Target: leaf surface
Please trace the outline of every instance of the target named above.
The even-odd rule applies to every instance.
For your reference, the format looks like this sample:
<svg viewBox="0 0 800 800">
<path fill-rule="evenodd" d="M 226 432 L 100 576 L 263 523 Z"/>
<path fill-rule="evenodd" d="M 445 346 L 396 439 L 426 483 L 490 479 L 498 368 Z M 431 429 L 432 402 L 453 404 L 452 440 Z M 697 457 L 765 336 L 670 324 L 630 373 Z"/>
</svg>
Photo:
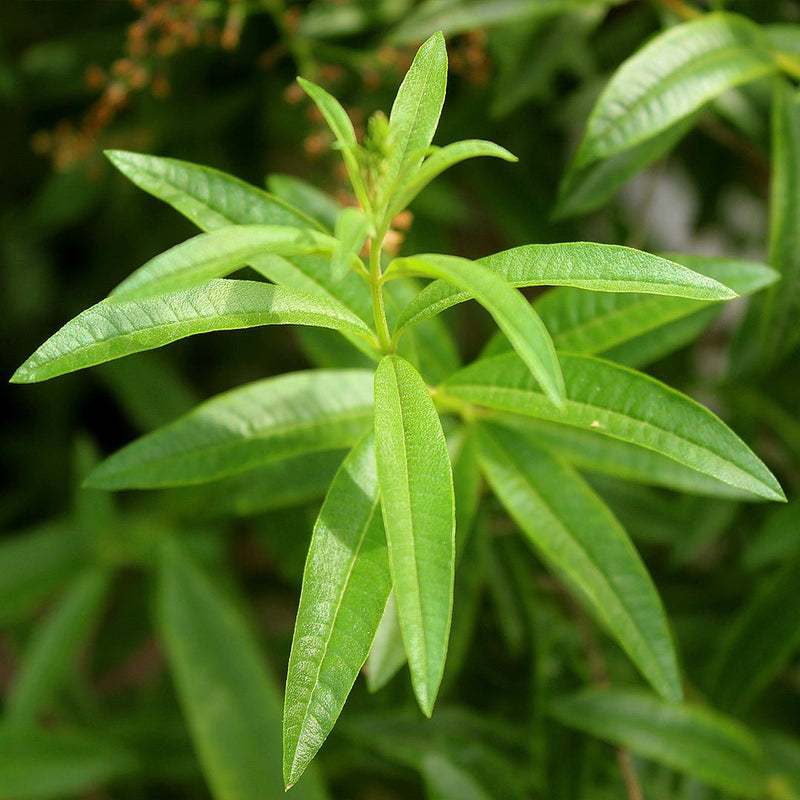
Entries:
<svg viewBox="0 0 800 800">
<path fill-rule="evenodd" d="M 320 370 L 290 373 L 266 379 L 229 391 L 207 401 L 180 419 L 131 443 L 100 464 L 89 476 L 87 484 L 96 488 L 151 488 L 199 483 L 235 474 L 269 462 L 305 453 L 350 446 L 368 429 L 372 415 L 372 372 L 368 370 Z"/>
<path fill-rule="evenodd" d="M 204 774 L 214 797 L 220 800 L 247 800 L 282 797 L 284 790 L 280 767 L 280 695 L 246 623 L 238 610 L 189 558 L 175 540 L 166 539 L 159 550 L 157 622 L 177 691 Z M 298 791 L 298 796 L 312 800 L 326 796 L 316 775 L 309 773 Z"/>
<path fill-rule="evenodd" d="M 41 381 L 138 352 L 160 347 L 185 337 L 207 332 L 279 324 L 297 324 L 323 327 L 348 333 L 364 341 L 372 336 L 367 326 L 349 310 L 335 300 L 261 282 L 221 279 L 211 281 L 198 287 L 140 300 L 124 301 L 104 300 L 81 313 L 48 339 L 12 376 L 11 382 L 28 383 Z"/>
<path fill-rule="evenodd" d="M 269 253 L 284 256 L 316 254 L 332 255 L 337 242 L 330 236 L 309 228 L 263 225 L 230 225 L 192 238 L 175 246 L 155 257 L 137 270 L 112 291 L 111 297 L 116 300 L 135 300 L 194 287 L 212 279 L 224 277 L 246 265 L 256 256 Z"/>
<path fill-rule="evenodd" d="M 455 515 L 453 482 L 449 454 L 439 418 L 426 385 L 413 366 L 398 356 L 386 356 L 379 364 L 375 377 L 375 447 L 383 517 L 399 618 L 415 693 L 421 709 L 430 717 L 443 673 L 452 614 L 455 550 Z"/>
<path fill-rule="evenodd" d="M 480 462 L 484 473 L 494 492 L 545 561 L 577 591 L 589 610 L 611 633 L 654 688 L 669 701 L 680 701 L 682 693 L 677 663 L 663 607 L 645 567 L 624 530 L 604 503 L 572 469 L 535 444 L 531 437 L 522 437 L 510 429 L 481 424 L 477 429 Z"/>
<path fill-rule="evenodd" d="M 387 270 L 387 276 L 397 273 L 411 273 L 444 280 L 466 292 L 477 300 L 488 310 L 530 370 L 542 384 L 549 399 L 559 407 L 563 401 L 564 383 L 554 346 L 546 329 L 538 316 L 522 295 L 510 286 L 503 278 L 479 263 L 456 257 L 434 254 L 395 259 Z M 395 337 L 403 328 L 399 323 L 395 330 Z"/>
<path fill-rule="evenodd" d="M 588 356 L 560 354 L 567 389 L 565 410 L 558 413 L 547 400 L 533 377 L 515 353 L 475 362 L 457 373 L 443 385 L 441 390 L 447 395 L 491 408 L 558 422 L 650 449 L 697 471 L 766 499 L 783 501 L 784 495 L 774 476 L 753 452 L 715 415 L 688 397 L 642 373 Z"/>
<path fill-rule="evenodd" d="M 777 63 L 771 53 L 765 36 L 756 24 L 741 16 L 717 11 L 671 28 L 657 36 L 621 65 L 598 100 L 589 119 L 586 132 L 575 156 L 574 168 L 581 168 L 595 161 L 613 156 L 660 134 L 727 90 L 777 72 Z"/>
<path fill-rule="evenodd" d="M 284 739 L 283 774 L 287 786 L 293 785 L 303 772 L 335 724 L 356 678 L 368 655 L 391 590 L 391 579 L 381 511 L 372 435 L 359 442 L 337 472 L 316 522 L 306 564 L 288 671 L 283 725 Z"/>
<path fill-rule="evenodd" d="M 553 702 L 550 713 L 561 723 L 693 776 L 736 797 L 762 797 L 764 792 L 765 774 L 762 753 L 757 742 L 750 732 L 731 719 L 712 710 L 690 705 L 672 705 L 642 691 L 589 689 Z"/>
<path fill-rule="evenodd" d="M 407 662 L 398 615 L 394 591 L 389 596 L 385 609 L 374 638 L 365 666 L 365 673 L 368 690 L 374 693 L 384 687 Z"/>
</svg>

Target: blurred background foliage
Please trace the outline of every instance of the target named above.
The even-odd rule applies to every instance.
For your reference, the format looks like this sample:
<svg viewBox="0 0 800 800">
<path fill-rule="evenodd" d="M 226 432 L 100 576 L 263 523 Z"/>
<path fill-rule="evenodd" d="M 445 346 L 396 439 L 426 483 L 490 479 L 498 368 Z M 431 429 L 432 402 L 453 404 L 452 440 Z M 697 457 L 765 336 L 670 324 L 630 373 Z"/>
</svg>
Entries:
<svg viewBox="0 0 800 800">
<path fill-rule="evenodd" d="M 293 80 L 300 73 L 339 96 L 360 126 L 374 109 L 387 108 L 420 40 L 443 28 L 452 62 L 448 96 L 436 143 L 487 137 L 517 154 L 519 165 L 475 159 L 436 181 L 413 205 L 413 226 L 397 235 L 404 252 L 439 251 L 474 257 L 524 243 L 589 240 L 667 251 L 768 259 L 769 80 L 728 93 L 703 112 L 676 146 L 632 177 L 595 210 L 556 213 L 560 182 L 593 102 L 615 68 L 667 23 L 681 2 L 586 0 L 481 2 L 214 0 L 13 0 L 0 6 L 0 323 L 6 376 L 54 331 L 152 256 L 195 233 L 190 223 L 116 174 L 101 151 L 119 148 L 195 161 L 227 171 L 330 218 L 332 207 L 312 186 L 351 203 L 337 155 L 322 120 Z M 281 691 L 308 538 L 325 482 L 298 481 L 295 506 L 273 508 L 266 490 L 253 496 L 187 491 L 109 495 L 79 490 L 80 478 L 98 458 L 225 388 L 333 359 L 326 338 L 270 328 L 199 337 L 42 385 L 6 387 L 1 448 L 5 480 L 0 497 L 0 678 L 7 701 L 0 733 L 0 795 L 7 797 L 200 797 L 209 794 L 154 631 L 152 590 L 158 540 L 177 534 L 247 619 Z M 493 797 L 622 797 L 622 778 L 603 746 L 542 713 L 544 699 L 598 679 L 591 655 L 599 651 L 612 680 L 635 681 L 620 651 L 596 633 L 511 532 L 510 524 L 490 506 L 481 510 L 475 532 L 480 542 L 460 568 L 454 632 L 443 700 L 432 723 L 404 714 L 414 705 L 405 681 L 395 679 L 373 697 L 359 683 L 319 761 L 333 798 L 449 797 L 440 776 L 468 764 L 477 786 L 495 786 Z M 779 608 L 797 618 L 798 503 L 777 509 L 597 479 L 595 484 L 632 534 L 654 576 L 672 620 L 692 693 L 701 698 L 707 686 L 707 666 L 746 624 L 752 599 L 779 591 Z M 764 457 L 792 498 L 800 482 L 797 370 L 786 360 L 769 374 L 728 368 L 728 347 L 745 309 L 740 302 L 659 355 L 648 371 L 712 406 Z M 770 657 L 781 650 L 770 673 L 745 699 L 723 682 L 715 703 L 755 727 L 784 775 L 781 791 L 800 791 L 798 626 L 787 625 Z M 792 0 L 709 2 L 782 29 L 791 42 L 799 41 L 800 5 Z M 713 798 L 714 789 L 643 761 L 637 764 L 652 797 Z M 490 320 L 470 304 L 447 312 L 465 359 L 477 355 L 491 331 Z"/>
</svg>

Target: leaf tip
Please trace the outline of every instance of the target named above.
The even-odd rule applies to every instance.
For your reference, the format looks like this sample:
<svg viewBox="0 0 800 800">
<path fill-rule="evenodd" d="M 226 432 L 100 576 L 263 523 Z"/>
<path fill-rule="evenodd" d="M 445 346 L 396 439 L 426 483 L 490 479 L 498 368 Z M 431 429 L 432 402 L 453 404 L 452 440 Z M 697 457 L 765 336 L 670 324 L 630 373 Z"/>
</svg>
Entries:
<svg viewBox="0 0 800 800">
<path fill-rule="evenodd" d="M 15 384 L 23 384 L 36 382 L 36 378 L 34 376 L 34 372 L 28 365 L 27 361 L 15 371 L 9 380 L 10 383 Z"/>
</svg>

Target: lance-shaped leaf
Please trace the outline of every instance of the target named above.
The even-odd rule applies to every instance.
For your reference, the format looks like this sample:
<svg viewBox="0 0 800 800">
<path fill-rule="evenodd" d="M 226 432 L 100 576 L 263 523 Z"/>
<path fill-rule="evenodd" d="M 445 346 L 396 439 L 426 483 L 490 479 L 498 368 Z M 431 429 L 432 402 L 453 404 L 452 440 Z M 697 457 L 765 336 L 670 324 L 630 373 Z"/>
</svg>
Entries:
<svg viewBox="0 0 800 800">
<path fill-rule="evenodd" d="M 407 178 L 413 177 L 431 143 L 438 124 L 444 102 L 447 79 L 447 56 L 444 38 L 441 33 L 435 33 L 419 49 L 399 89 L 390 112 L 389 125 L 389 144 L 390 150 L 382 180 L 382 191 L 389 190 L 390 195 L 395 191 L 402 190 Z"/>
<path fill-rule="evenodd" d="M 458 163 L 467 159 L 484 156 L 500 158 L 515 163 L 518 159 L 506 149 L 492 142 L 480 140 L 464 140 L 453 143 L 441 148 L 435 148 L 431 154 L 425 158 L 419 170 L 409 181 L 391 204 L 387 218 L 392 219 L 401 211 L 406 208 L 423 189 L 441 173 Z"/>
<path fill-rule="evenodd" d="M 766 778 L 763 755 L 757 741 L 751 733 L 733 720 L 709 709 L 690 705 L 671 705 L 643 691 L 588 689 L 554 702 L 550 709 L 552 715 L 561 723 L 693 776 L 735 797 L 763 797 Z"/>
<path fill-rule="evenodd" d="M 204 774 L 214 797 L 220 800 L 247 800 L 282 797 L 284 790 L 280 766 L 280 695 L 247 624 L 236 607 L 195 565 L 174 540 L 168 539 L 160 547 L 157 604 L 157 622 L 177 691 Z M 309 772 L 298 789 L 296 796 L 315 800 L 326 796 L 315 774 Z"/>
<path fill-rule="evenodd" d="M 413 366 L 398 356 L 386 356 L 379 364 L 375 377 L 375 448 L 382 509 L 399 618 L 416 697 L 423 712 L 430 717 L 443 672 L 452 613 L 455 549 L 455 517 L 453 479 L 447 446 L 438 415 L 427 387 Z"/>
<path fill-rule="evenodd" d="M 577 591 L 589 610 L 617 640 L 645 677 L 662 696 L 675 702 L 681 699 L 680 677 L 664 610 L 646 569 L 624 530 L 604 503 L 571 468 L 515 431 L 482 423 L 477 429 L 480 464 L 494 492 L 548 565 L 568 581 L 571 588 Z"/>
<path fill-rule="evenodd" d="M 172 206 L 202 229 L 208 231 L 235 224 L 263 224 L 317 229 L 324 232 L 324 226 L 270 194 L 221 171 L 183 161 L 120 151 L 107 151 L 107 155 L 114 165 L 139 187 Z M 338 299 L 362 319 L 372 320 L 370 295 L 365 283 L 354 273 L 348 273 L 337 282 L 332 277 L 329 259 L 315 256 L 300 256 L 285 258 L 273 255 L 258 255 L 251 258 L 250 265 L 271 281 L 290 288 Z"/>
<path fill-rule="evenodd" d="M 550 420 L 621 440 L 655 451 L 685 466 L 766 499 L 785 500 L 784 495 L 774 476 L 753 452 L 714 414 L 690 398 L 644 374 L 600 359 L 573 354 L 560 354 L 567 389 L 565 409 L 560 413 L 549 403 L 533 377 L 515 353 L 476 362 L 457 373 L 443 385 L 442 391 L 447 395 L 491 408 Z"/>
<path fill-rule="evenodd" d="M 800 306 L 800 232 L 797 221 L 800 210 L 800 106 L 795 95 L 794 87 L 784 79 L 776 83 L 772 113 L 772 177 L 770 193 L 770 263 L 781 274 L 781 280 L 767 295 L 761 323 L 762 350 L 770 363 L 776 362 L 793 350 L 800 340 L 800 327 L 797 323 Z"/>
<path fill-rule="evenodd" d="M 202 286 L 140 300 L 119 302 L 107 299 L 89 308 L 70 321 L 42 345 L 13 375 L 11 381 L 19 383 L 37 382 L 138 352 L 159 347 L 188 336 L 219 330 L 239 329 L 262 325 L 299 324 L 330 328 L 346 332 L 366 342 L 372 335 L 364 322 L 337 301 L 261 282 L 222 279 L 210 281 Z"/>
<path fill-rule="evenodd" d="M 334 248 L 331 266 L 334 277 L 338 278 L 345 274 L 352 264 L 354 258 L 357 268 L 364 268 L 357 257 L 367 238 L 369 231 L 369 219 L 361 210 L 354 207 L 343 209 L 336 220 L 336 244 Z"/>
<path fill-rule="evenodd" d="M 313 184 L 297 176 L 281 173 L 270 173 L 266 179 L 267 189 L 272 195 L 294 207 L 318 223 L 326 232 L 333 232 L 336 219 L 341 211 L 340 205 L 330 196 Z"/>
<path fill-rule="evenodd" d="M 800 578 L 800 559 L 795 558 L 763 584 L 752 599 L 736 618 L 722 639 L 709 671 L 709 683 L 712 696 L 721 707 L 739 712 L 747 708 L 761 691 L 784 667 L 800 646 L 800 630 L 797 621 L 800 614 L 800 593 L 797 589 Z"/>
<path fill-rule="evenodd" d="M 224 477 L 273 461 L 304 453 L 349 446 L 369 428 L 372 411 L 372 372 L 368 370 L 319 370 L 285 374 L 253 383 L 222 394 L 202 404 L 180 419 L 127 445 L 98 466 L 87 479 L 87 484 L 96 488 L 150 488 L 198 483 Z"/>
<path fill-rule="evenodd" d="M 25 652 L 6 698 L 5 713 L 7 719 L 15 722 L 32 723 L 39 712 L 45 709 L 73 664 L 77 652 L 91 631 L 106 595 L 110 576 L 105 569 L 90 567 L 80 574 L 69 586 L 50 616 L 39 625 Z"/>
<path fill-rule="evenodd" d="M 283 775 L 288 788 L 297 781 L 333 727 L 369 651 L 387 602 L 391 586 L 386 540 L 381 517 L 379 494 L 372 435 L 359 442 L 342 465 L 332 483 L 315 525 L 305 569 L 287 676 L 283 729 Z"/>
<path fill-rule="evenodd" d="M 173 247 L 152 259 L 136 271 L 111 292 L 111 297 L 116 300 L 134 300 L 197 286 L 212 279 L 226 276 L 246 265 L 256 256 L 269 253 L 284 256 L 316 254 L 331 255 L 337 243 L 332 237 L 309 228 L 265 225 L 231 225 L 205 234 L 201 234 Z"/>
<path fill-rule="evenodd" d="M 623 246 L 579 242 L 521 246 L 482 258 L 477 262 L 503 278 L 506 282 L 516 287 L 549 285 L 573 287 L 606 293 L 640 293 L 706 300 L 727 300 L 736 297 L 736 292 L 716 280 L 661 257 Z M 403 311 L 397 323 L 397 330 L 401 331 L 472 297 L 469 291 L 452 285 L 445 280 L 438 280 L 425 287 Z"/>
<path fill-rule="evenodd" d="M 298 77 L 297 81 L 304 91 L 308 94 L 324 117 L 329 127 L 335 136 L 343 157 L 351 183 L 363 208 L 369 208 L 369 197 L 364 184 L 357 156 L 359 147 L 353 125 L 347 113 L 338 100 L 321 87 L 308 80 Z"/>
<path fill-rule="evenodd" d="M 407 657 L 404 648 L 394 592 L 389 597 L 386 606 L 375 635 L 364 669 L 368 690 L 375 693 L 384 687 L 407 662 Z"/>
<path fill-rule="evenodd" d="M 663 132 L 609 158 L 593 162 L 581 168 L 570 167 L 559 185 L 558 199 L 552 214 L 553 219 L 562 219 L 590 212 L 602 206 L 618 192 L 621 187 L 646 167 L 674 148 L 696 123 L 696 114 L 686 117 Z"/>
<path fill-rule="evenodd" d="M 569 287 L 562 287 L 543 295 L 533 304 L 549 331 L 557 349 L 587 354 L 618 353 L 621 345 L 642 338 L 654 339 L 653 345 L 668 346 L 663 340 L 671 334 L 666 327 L 692 316 L 699 318 L 700 326 L 706 320 L 708 309 L 721 310 L 720 306 L 704 300 L 664 296 L 655 294 L 588 292 Z M 670 257 L 743 295 L 754 293 L 776 281 L 779 275 L 767 266 L 758 263 L 724 258 L 680 255 Z M 685 338 L 677 330 L 676 344 L 686 342 Z M 610 360 L 619 360 L 609 355 Z"/>
<path fill-rule="evenodd" d="M 0 730 L 0 795 L 7 800 L 60 800 L 65 797 L 86 796 L 106 784 L 135 774 L 140 768 L 135 754 L 125 747 L 111 742 L 105 737 L 75 730 L 43 730 L 32 727 L 15 725 L 1 725 Z"/>
<path fill-rule="evenodd" d="M 536 313 L 520 293 L 510 286 L 504 278 L 479 263 L 456 257 L 432 254 L 397 259 L 388 267 L 386 275 L 391 276 L 395 273 L 407 273 L 442 279 L 464 291 L 487 309 L 527 366 L 544 388 L 547 395 L 554 404 L 560 407 L 564 397 L 564 383 L 555 349 L 547 330 Z M 395 335 L 402 329 L 398 324 Z"/>
<path fill-rule="evenodd" d="M 776 72 L 778 68 L 765 36 L 754 22 L 734 14 L 719 12 L 707 14 L 661 33 L 621 65 L 597 102 L 588 121 L 586 132 L 574 158 L 574 168 L 578 169 L 602 158 L 608 158 L 637 145 L 665 131 L 727 90 Z"/>
</svg>

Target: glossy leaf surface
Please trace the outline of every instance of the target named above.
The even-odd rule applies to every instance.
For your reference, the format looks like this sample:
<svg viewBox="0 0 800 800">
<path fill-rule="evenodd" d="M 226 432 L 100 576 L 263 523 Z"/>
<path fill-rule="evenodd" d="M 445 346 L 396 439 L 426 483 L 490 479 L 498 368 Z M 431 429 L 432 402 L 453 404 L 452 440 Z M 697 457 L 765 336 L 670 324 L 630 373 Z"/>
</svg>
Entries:
<svg viewBox="0 0 800 800">
<path fill-rule="evenodd" d="M 503 278 L 481 264 L 457 257 L 431 254 L 395 259 L 386 274 L 391 275 L 393 270 L 402 273 L 406 272 L 444 280 L 466 292 L 477 300 L 488 310 L 530 370 L 542 384 L 549 399 L 556 405 L 561 405 L 564 393 L 564 383 L 555 349 L 548 333 L 538 316 L 521 294 L 511 287 Z M 402 325 L 398 324 L 396 331 L 402 331 Z"/>
<path fill-rule="evenodd" d="M 335 476 L 316 523 L 306 564 L 288 671 L 283 724 L 284 738 L 283 775 L 287 786 L 293 785 L 303 772 L 331 730 L 368 655 L 391 590 L 391 582 L 385 534 L 381 518 L 380 503 L 372 435 L 358 442 Z"/>
<path fill-rule="evenodd" d="M 135 300 L 193 287 L 212 279 L 224 277 L 244 266 L 260 254 L 272 254 L 284 256 L 317 254 L 330 255 L 337 244 L 332 237 L 310 228 L 299 228 L 286 226 L 250 225 L 230 225 L 192 238 L 175 246 L 155 257 L 136 271 L 112 291 L 111 297 L 116 300 Z"/>
<path fill-rule="evenodd" d="M 389 597 L 373 641 L 364 669 L 368 688 L 370 692 L 376 692 L 383 688 L 407 662 L 407 657 L 405 652 L 394 593 L 392 592 Z"/>
<path fill-rule="evenodd" d="M 551 713 L 561 723 L 627 749 L 632 752 L 689 774 L 736 797 L 762 797 L 764 792 L 765 774 L 762 754 L 755 738 L 736 722 L 712 710 L 690 705 L 671 705 L 641 691 L 588 689 L 557 701 L 551 705 Z"/>
<path fill-rule="evenodd" d="M 688 397 L 642 373 L 588 356 L 562 354 L 561 359 L 567 390 L 564 412 L 554 410 L 521 360 L 514 353 L 476 362 L 453 376 L 442 388 L 447 395 L 491 408 L 558 422 L 641 446 L 666 456 L 685 466 L 766 499 L 784 500 L 783 492 L 772 474 L 751 450 L 715 415 Z"/>
<path fill-rule="evenodd" d="M 663 608 L 647 571 L 625 532 L 608 508 L 572 469 L 536 445 L 532 437 L 525 438 L 508 429 L 483 424 L 476 429 L 481 467 L 494 492 L 548 565 L 567 580 L 594 616 L 602 622 L 657 691 L 668 700 L 679 701 L 682 693 L 676 659 Z"/>
<path fill-rule="evenodd" d="M 586 132 L 574 159 L 574 167 L 579 168 L 603 158 L 608 158 L 658 135 L 727 90 L 776 72 L 777 64 L 770 52 L 765 36 L 752 21 L 734 14 L 718 12 L 705 15 L 662 32 L 622 64 L 597 102 L 589 119 Z"/>
<path fill-rule="evenodd" d="M 382 509 L 399 618 L 416 697 L 423 712 L 430 717 L 443 672 L 452 613 L 455 551 L 455 517 L 453 481 L 448 451 L 440 421 L 427 387 L 413 366 L 398 356 L 386 356 L 379 364 L 375 377 L 375 448 Z"/>
<path fill-rule="evenodd" d="M 126 446 L 102 463 L 92 473 L 86 483 L 97 488 L 142 488 L 200 483 L 231 475 L 268 462 L 304 453 L 349 446 L 369 428 L 372 415 L 372 372 L 365 370 L 320 370 L 312 372 L 296 372 L 262 380 L 222 394 L 202 404 L 184 417 Z"/>
<path fill-rule="evenodd" d="M 37 382 L 138 352 L 160 347 L 185 337 L 207 332 L 276 324 L 303 324 L 341 330 L 365 341 L 372 336 L 366 325 L 349 310 L 334 300 L 260 282 L 223 279 L 210 281 L 202 286 L 142 300 L 124 301 L 104 300 L 78 315 L 43 344 L 14 374 L 11 382 L 24 383 Z"/>
<path fill-rule="evenodd" d="M 157 622 L 175 684 L 206 779 L 216 800 L 247 800 L 282 797 L 284 790 L 280 766 L 280 695 L 246 623 L 235 606 L 198 568 L 175 541 L 165 540 L 160 550 Z M 297 795 L 315 800 L 326 796 L 315 775 L 309 773 Z"/>
</svg>

